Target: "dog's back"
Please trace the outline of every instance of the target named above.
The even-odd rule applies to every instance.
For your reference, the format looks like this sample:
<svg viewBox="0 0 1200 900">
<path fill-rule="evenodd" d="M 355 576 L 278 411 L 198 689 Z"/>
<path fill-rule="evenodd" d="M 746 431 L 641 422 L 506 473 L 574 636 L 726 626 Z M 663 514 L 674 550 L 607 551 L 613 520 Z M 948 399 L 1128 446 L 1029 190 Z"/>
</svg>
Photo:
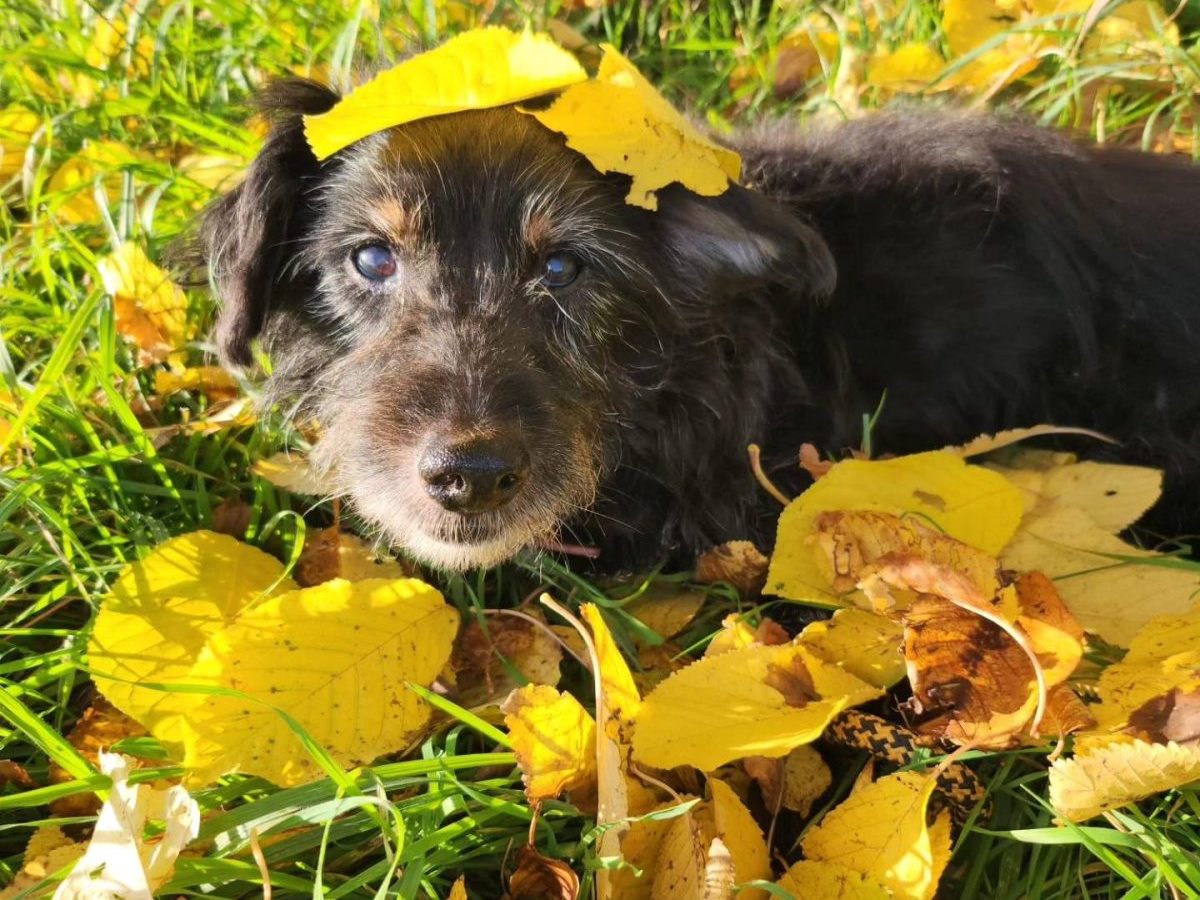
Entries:
<svg viewBox="0 0 1200 900">
<path fill-rule="evenodd" d="M 1187 161 L 1122 150 L 1088 149 L 1044 130 L 991 117 L 931 113 L 882 115 L 808 135 L 775 131 L 751 135 L 743 144 L 749 182 L 811 220 L 834 254 L 839 279 L 834 294 L 798 332 L 816 398 L 824 397 L 834 426 L 827 438 L 834 447 L 856 443 L 862 417 L 888 392 L 876 435 L 884 448 L 898 453 L 958 441 L 978 432 L 1045 421 L 1098 428 L 1121 439 L 1121 457 L 1164 466 L 1172 505 L 1156 523 L 1169 530 L 1197 524 L 1200 496 L 1200 168 Z"/>
</svg>

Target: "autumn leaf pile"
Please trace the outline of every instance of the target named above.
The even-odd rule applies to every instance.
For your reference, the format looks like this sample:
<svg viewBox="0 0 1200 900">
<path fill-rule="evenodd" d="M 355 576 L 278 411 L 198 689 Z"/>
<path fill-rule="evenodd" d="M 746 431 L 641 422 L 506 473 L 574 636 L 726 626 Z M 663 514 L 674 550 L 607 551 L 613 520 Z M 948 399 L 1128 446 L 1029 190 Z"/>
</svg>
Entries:
<svg viewBox="0 0 1200 900">
<path fill-rule="evenodd" d="M 358 59 L 386 68 L 403 48 L 485 24 L 509 26 L 475 61 L 517 51 L 525 78 L 464 99 L 461 85 L 427 70 L 414 97 L 444 113 L 555 92 L 555 103 L 526 109 L 597 167 L 630 175 L 628 202 L 653 209 L 657 189 L 680 179 L 696 193 L 718 193 L 738 176 L 736 158 L 694 124 L 701 116 L 716 131 L 772 113 L 840 119 L 909 93 L 1008 104 L 1109 140 L 1195 153 L 1195 11 L 1136 0 L 1105 7 L 1072 1 L 945 0 L 904 4 L 566 3 L 562 19 L 533 18 L 555 41 L 525 37 L 526 8 L 469 0 L 415 4 L 230 2 L 82 4 L 15 0 L 0 13 L 0 708 L 0 889 L 5 898 L 174 895 L 373 897 L 788 897 L 1036 896 L 1011 870 L 1035 869 L 1049 896 L 1189 896 L 1200 882 L 1196 781 L 1200 781 L 1200 570 L 1169 544 L 1149 545 L 1136 523 L 1160 493 L 1160 473 L 1030 449 L 1047 428 L 910 457 L 826 459 L 800 451 L 814 485 L 782 509 L 774 552 L 738 541 L 704 554 L 694 572 L 600 585 L 541 560 L 471 579 L 442 579 L 372 545 L 305 461 L 313 427 L 256 405 L 254 382 L 212 364 L 210 297 L 164 261 L 164 251 L 214 195 L 237 184 L 267 130 L 243 102 L 252 87 L 285 70 L 348 86 Z M 334 142 L 383 127 L 367 92 L 350 94 Z M 386 76 L 373 83 L 394 108 L 404 96 Z M 1009 862 L 975 856 L 984 839 Z"/>
</svg>

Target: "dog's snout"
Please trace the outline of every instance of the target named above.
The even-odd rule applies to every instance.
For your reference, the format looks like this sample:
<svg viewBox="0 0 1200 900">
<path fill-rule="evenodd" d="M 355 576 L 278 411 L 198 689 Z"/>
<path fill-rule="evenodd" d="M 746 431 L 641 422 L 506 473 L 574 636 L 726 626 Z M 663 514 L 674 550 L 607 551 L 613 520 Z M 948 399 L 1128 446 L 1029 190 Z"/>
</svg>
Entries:
<svg viewBox="0 0 1200 900">
<path fill-rule="evenodd" d="M 438 439 L 431 441 L 420 458 L 418 469 L 429 495 L 447 510 L 464 513 L 480 513 L 500 508 L 516 495 L 528 476 L 529 456 L 522 442 L 512 437 L 498 437 L 490 439 L 477 439 L 456 443 L 450 440 Z"/>
</svg>

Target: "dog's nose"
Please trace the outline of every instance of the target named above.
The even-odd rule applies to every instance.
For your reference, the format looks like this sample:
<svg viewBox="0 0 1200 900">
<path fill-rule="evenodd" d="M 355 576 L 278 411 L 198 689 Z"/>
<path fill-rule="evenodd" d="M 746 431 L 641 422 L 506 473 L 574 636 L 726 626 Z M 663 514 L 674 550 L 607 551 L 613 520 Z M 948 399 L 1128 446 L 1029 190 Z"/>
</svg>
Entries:
<svg viewBox="0 0 1200 900">
<path fill-rule="evenodd" d="M 509 502 L 518 492 L 528 475 L 529 457 L 524 445 L 510 436 L 457 443 L 435 439 L 426 448 L 418 464 L 418 470 L 431 497 L 448 510 L 465 513 L 479 513 L 497 509 Z"/>
</svg>

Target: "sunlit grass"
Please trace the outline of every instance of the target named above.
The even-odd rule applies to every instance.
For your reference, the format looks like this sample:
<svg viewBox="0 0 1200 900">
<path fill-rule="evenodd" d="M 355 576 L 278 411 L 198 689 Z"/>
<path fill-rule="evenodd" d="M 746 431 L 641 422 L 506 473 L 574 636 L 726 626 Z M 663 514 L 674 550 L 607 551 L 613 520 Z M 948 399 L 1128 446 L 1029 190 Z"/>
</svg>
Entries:
<svg viewBox="0 0 1200 900">
<path fill-rule="evenodd" d="M 32 142 L 19 159 L 0 158 L 0 751 L 0 759 L 22 763 L 39 786 L 0 785 L 0 882 L 19 869 L 25 842 L 38 824 L 78 822 L 51 811 L 49 802 L 99 789 L 105 783 L 64 737 L 93 696 L 81 652 L 99 598 L 120 567 L 170 535 L 212 525 L 215 509 L 237 499 L 249 506 L 247 537 L 286 560 L 308 529 L 331 521 L 329 505 L 309 508 L 250 473 L 250 464 L 295 439 L 280 416 L 207 434 L 179 427 L 211 412 L 201 392 L 156 397 L 154 367 L 139 368 L 132 348 L 116 331 L 113 307 L 101 284 L 96 261 L 124 241 L 139 241 L 154 258 L 193 226 L 197 213 L 254 153 L 262 132 L 248 117 L 251 92 L 274 75 L 295 71 L 349 86 L 359 70 L 389 63 L 407 46 L 424 46 L 479 20 L 543 23 L 564 14 L 562 3 L 377 2 L 212 0 L 128 3 L 99 8 L 70 0 L 9 0 L 0 10 L 0 108 L 21 107 L 37 116 Z M 328 780 L 283 791 L 255 778 L 235 778 L 201 792 L 203 854 L 183 859 L 169 894 L 259 895 L 262 881 L 249 847 L 261 842 L 276 895 L 440 897 L 464 871 L 478 897 L 500 897 L 502 866 L 526 837 L 531 822 L 509 752 L 453 719 L 409 757 L 356 774 L 351 791 Z M 891 91 L 862 82 L 863 61 L 908 41 L 940 42 L 938 5 L 926 0 L 880 5 L 661 0 L 626 0 L 567 17 L 587 38 L 617 42 L 676 100 L 721 129 L 766 117 L 839 118 L 892 100 Z M 981 762 L 992 793 L 992 818 L 977 821 L 959 838 L 946 896 L 1014 898 L 1185 896 L 1199 882 L 1200 804 L 1194 792 L 1177 792 L 1099 827 L 1052 830 L 1041 754 L 1016 752 Z M 1068 51 L 1046 54 L 1033 77 L 988 93 L 990 102 L 1109 141 L 1196 154 L 1199 65 L 1192 20 L 1185 18 L 1179 46 L 1163 44 L 1150 72 L 1138 54 L 1098 62 Z M 505 570 L 446 581 L 446 594 L 468 617 L 549 586 L 562 596 L 619 606 L 606 592 L 549 563 L 531 561 Z M 816 14 L 841 25 L 840 50 L 817 66 L 806 88 L 781 97 L 775 79 L 775 52 Z M 583 867 L 594 864 L 589 818 L 566 804 L 548 804 L 535 832 L 541 851 Z M 210 362 L 211 297 L 189 290 L 194 336 L 187 349 L 189 363 Z M 735 602 L 727 595 L 681 641 L 698 647 Z M 154 759 L 154 742 L 139 738 L 124 749 Z M 918 92 L 931 102 L 949 102 L 936 83 Z M 617 612 L 617 634 L 635 623 Z M 151 767 L 139 780 L 171 774 Z M 197 156 L 221 163 L 196 168 Z"/>
</svg>

